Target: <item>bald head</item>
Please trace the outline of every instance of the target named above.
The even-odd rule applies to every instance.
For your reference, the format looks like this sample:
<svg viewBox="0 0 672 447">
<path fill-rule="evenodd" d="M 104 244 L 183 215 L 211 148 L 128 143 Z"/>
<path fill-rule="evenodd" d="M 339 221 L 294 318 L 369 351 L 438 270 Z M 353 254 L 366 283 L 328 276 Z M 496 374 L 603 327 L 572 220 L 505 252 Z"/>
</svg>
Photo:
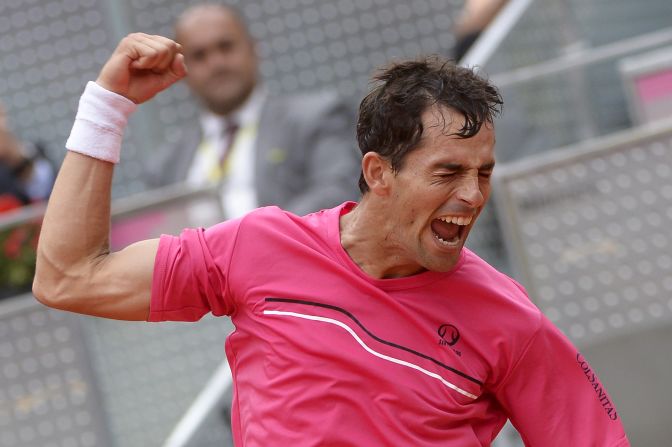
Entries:
<svg viewBox="0 0 672 447">
<path fill-rule="evenodd" d="M 189 73 L 186 79 L 192 91 L 210 111 L 219 115 L 227 115 L 241 106 L 252 92 L 257 82 L 257 58 L 253 41 L 242 18 L 236 10 L 228 6 L 211 4 L 204 4 L 191 7 L 182 13 L 175 24 L 175 38 L 182 46 Z"/>
<path fill-rule="evenodd" d="M 198 26 L 203 20 L 207 20 L 208 17 L 219 16 L 227 16 L 232 22 L 236 22 L 244 31 L 247 36 L 251 40 L 245 21 L 237 9 L 230 6 L 219 4 L 198 4 L 185 9 L 179 16 L 174 25 L 176 40 L 179 41 L 179 37 L 180 29 L 188 30 L 194 25 Z"/>
</svg>

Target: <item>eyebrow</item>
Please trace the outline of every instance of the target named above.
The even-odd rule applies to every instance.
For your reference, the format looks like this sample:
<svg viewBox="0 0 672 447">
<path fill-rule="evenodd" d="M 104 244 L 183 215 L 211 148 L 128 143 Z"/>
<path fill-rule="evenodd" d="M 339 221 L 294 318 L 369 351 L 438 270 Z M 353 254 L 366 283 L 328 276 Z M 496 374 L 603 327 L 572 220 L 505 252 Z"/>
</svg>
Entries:
<svg viewBox="0 0 672 447">
<path fill-rule="evenodd" d="M 456 163 L 439 163 L 435 166 L 438 168 L 442 168 L 447 170 L 456 171 L 464 169 L 464 165 Z M 485 163 L 478 168 L 480 170 L 490 170 L 494 169 L 495 163 L 494 161 L 490 161 L 492 162 Z"/>
</svg>

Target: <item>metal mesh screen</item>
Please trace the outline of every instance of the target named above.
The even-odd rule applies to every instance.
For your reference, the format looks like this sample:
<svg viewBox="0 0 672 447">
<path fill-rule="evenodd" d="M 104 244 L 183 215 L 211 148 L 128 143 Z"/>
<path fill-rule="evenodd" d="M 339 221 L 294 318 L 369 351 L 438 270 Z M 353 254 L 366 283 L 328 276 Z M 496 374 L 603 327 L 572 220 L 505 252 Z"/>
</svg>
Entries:
<svg viewBox="0 0 672 447">
<path fill-rule="evenodd" d="M 598 46 L 608 44 L 618 40 L 632 37 L 669 27 L 672 23 L 672 3 L 665 0 L 648 0 L 636 2 L 624 0 L 593 0 L 589 1 L 571 0 L 570 4 L 573 11 L 573 16 L 577 22 L 577 27 L 583 39 L 591 46 Z"/>
<path fill-rule="evenodd" d="M 451 26 L 455 16 L 463 4 L 463 0 L 415 0 L 411 1 L 389 0 L 339 0 L 335 1 L 313 0 L 284 0 L 280 1 L 239 1 L 219 2 L 235 6 L 248 21 L 251 34 L 257 39 L 262 75 L 271 92 L 288 92 L 324 88 L 336 89 L 345 96 L 357 99 L 366 91 L 368 77 L 374 68 L 396 57 L 415 56 L 420 53 L 439 53 L 448 54 L 453 45 Z M 150 0 L 134 0 L 125 4 L 131 29 L 172 36 L 172 22 L 181 11 L 197 1 L 158 2 Z M 163 96 L 162 105 L 173 101 L 182 102 L 185 94 L 176 91 L 174 96 L 169 92 Z M 174 124 L 164 116 L 161 124 Z"/>
<path fill-rule="evenodd" d="M 110 321 L 99 319 L 86 319 L 84 328 L 89 341 L 92 361 L 105 401 L 105 412 L 116 446 L 131 447 L 158 446 L 163 442 L 220 363 L 225 359 L 224 340 L 233 327 L 228 318 L 207 317 L 197 323 L 166 323 L 156 324 Z"/>
<path fill-rule="evenodd" d="M 113 321 L 79 316 L 47 309 L 30 297 L 21 297 L 2 304 L 0 322 L 0 447 L 55 447 L 156 446 L 160 445 L 224 358 L 224 339 L 233 328 L 228 318 L 207 317 L 196 324 L 178 323 L 155 324 Z M 213 433 L 226 435 L 224 417 L 220 416 L 216 422 L 220 425 Z"/>
<path fill-rule="evenodd" d="M 48 310 L 30 298 L 14 300 L 10 303 L 4 303 L 0 317 L 0 446 L 5 447 L 102 447 L 111 445 L 104 419 L 101 400 L 92 373 L 79 318 L 70 314 Z"/>
<path fill-rule="evenodd" d="M 590 149 L 565 150 L 507 167 L 497 178 L 497 202 L 504 225 L 504 238 L 509 244 L 516 269 L 533 299 L 549 318 L 574 340 L 584 345 L 625 332 L 672 320 L 672 258 L 670 254 L 672 214 L 672 128 L 666 128 L 642 129 L 613 138 Z"/>
</svg>

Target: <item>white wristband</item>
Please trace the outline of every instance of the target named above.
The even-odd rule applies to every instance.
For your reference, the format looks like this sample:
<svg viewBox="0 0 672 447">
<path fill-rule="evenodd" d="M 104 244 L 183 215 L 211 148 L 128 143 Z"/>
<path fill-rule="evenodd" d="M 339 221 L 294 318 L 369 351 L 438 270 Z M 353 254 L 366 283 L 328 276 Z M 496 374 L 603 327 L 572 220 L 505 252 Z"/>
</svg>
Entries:
<svg viewBox="0 0 672 447">
<path fill-rule="evenodd" d="M 119 163 L 123 133 L 129 117 L 137 107 L 134 102 L 120 95 L 106 89 L 94 82 L 89 81 L 80 99 L 78 110 L 71 133 L 65 145 L 68 150 L 113 163 Z"/>
</svg>

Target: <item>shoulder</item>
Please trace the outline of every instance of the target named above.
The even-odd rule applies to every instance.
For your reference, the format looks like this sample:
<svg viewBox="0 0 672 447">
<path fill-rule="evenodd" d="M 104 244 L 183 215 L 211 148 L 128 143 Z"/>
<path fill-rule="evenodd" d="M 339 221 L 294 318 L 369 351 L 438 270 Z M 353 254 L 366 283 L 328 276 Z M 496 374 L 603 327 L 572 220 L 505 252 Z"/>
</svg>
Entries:
<svg viewBox="0 0 672 447">
<path fill-rule="evenodd" d="M 331 214 L 337 212 L 338 208 L 327 209 L 305 215 L 298 215 L 275 206 L 266 206 L 255 210 L 242 217 L 240 223 L 240 236 L 251 236 L 258 240 L 259 238 L 284 239 L 292 239 L 296 240 L 306 238 L 312 239 L 319 238 L 325 238 Z"/>
<path fill-rule="evenodd" d="M 465 290 L 469 291 L 470 299 L 478 303 L 475 312 L 479 313 L 482 317 L 494 322 L 503 330 L 512 335 L 525 339 L 531 337 L 539 328 L 542 322 L 542 314 L 538 307 L 533 303 L 524 287 L 514 279 L 496 269 L 474 253 L 465 248 L 465 258 L 462 265 L 456 275 Z"/>
<path fill-rule="evenodd" d="M 459 285 L 468 314 L 474 338 L 479 341 L 477 348 L 489 366 L 487 377 L 488 386 L 497 387 L 513 368 L 539 334 L 549 329 L 551 324 L 529 297 L 523 286 L 507 275 L 499 271 L 468 249 L 465 249 L 464 261 L 454 276 Z"/>
<path fill-rule="evenodd" d="M 460 270 L 488 294 L 500 297 L 515 302 L 539 312 L 539 310 L 532 304 L 524 287 L 514 279 L 498 270 L 469 249 L 464 248 L 464 261 Z"/>
</svg>

